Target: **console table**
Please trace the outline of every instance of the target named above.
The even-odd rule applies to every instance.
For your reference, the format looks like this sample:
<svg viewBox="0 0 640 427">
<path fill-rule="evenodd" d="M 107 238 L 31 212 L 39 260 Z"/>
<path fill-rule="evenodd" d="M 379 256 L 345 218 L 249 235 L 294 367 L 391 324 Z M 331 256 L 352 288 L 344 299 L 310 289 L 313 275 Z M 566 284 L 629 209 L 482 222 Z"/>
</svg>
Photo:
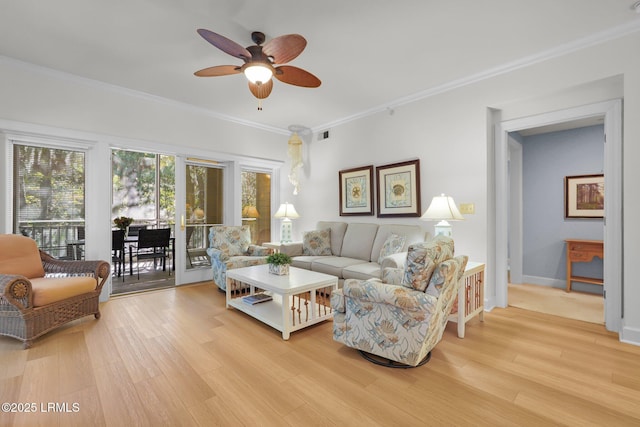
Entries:
<svg viewBox="0 0 640 427">
<path fill-rule="evenodd" d="M 604 259 L 603 244 L 602 240 L 565 239 L 567 246 L 567 255 L 566 259 L 567 265 L 567 276 L 566 291 L 571 293 L 571 285 L 573 281 L 584 283 L 596 284 L 603 285 L 603 280 L 598 278 L 592 278 L 572 275 L 572 262 L 591 262 L 595 256 Z"/>
</svg>

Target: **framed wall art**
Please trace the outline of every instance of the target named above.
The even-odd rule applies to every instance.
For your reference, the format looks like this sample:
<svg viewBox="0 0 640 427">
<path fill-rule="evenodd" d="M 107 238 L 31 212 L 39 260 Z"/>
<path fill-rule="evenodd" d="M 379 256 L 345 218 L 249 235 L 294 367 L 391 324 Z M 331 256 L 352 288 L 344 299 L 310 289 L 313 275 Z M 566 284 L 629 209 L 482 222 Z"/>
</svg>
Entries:
<svg viewBox="0 0 640 427">
<path fill-rule="evenodd" d="M 604 174 L 591 175 L 565 176 L 565 218 L 603 218 L 604 214 Z"/>
<path fill-rule="evenodd" d="M 373 215 L 373 165 L 343 170 L 339 171 L 340 216 L 361 215 Z"/>
<path fill-rule="evenodd" d="M 376 167 L 377 192 L 377 217 L 391 217 L 402 216 L 409 217 L 420 216 L 420 190 L 419 159 L 380 166 Z"/>
</svg>

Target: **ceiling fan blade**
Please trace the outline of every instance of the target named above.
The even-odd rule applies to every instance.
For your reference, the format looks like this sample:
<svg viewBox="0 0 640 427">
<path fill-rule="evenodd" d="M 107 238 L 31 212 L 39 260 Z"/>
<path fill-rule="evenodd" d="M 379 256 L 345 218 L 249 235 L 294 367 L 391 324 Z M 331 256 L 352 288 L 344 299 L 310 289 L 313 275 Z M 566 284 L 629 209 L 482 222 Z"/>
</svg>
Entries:
<svg viewBox="0 0 640 427">
<path fill-rule="evenodd" d="M 274 75 L 279 81 L 297 86 L 313 88 L 321 86 L 321 81 L 314 75 L 300 68 L 292 66 L 285 65 L 283 66 L 276 67 L 276 72 Z"/>
<path fill-rule="evenodd" d="M 235 42 L 221 35 L 205 29 L 198 29 L 197 32 L 207 41 L 219 49 L 232 56 L 248 61 L 252 57 L 248 50 Z"/>
<path fill-rule="evenodd" d="M 241 73 L 241 67 L 236 66 L 232 65 L 222 65 L 210 67 L 197 71 L 193 74 L 197 75 L 195 76 L 206 77 L 223 76 L 228 75 L 237 74 Z"/>
<path fill-rule="evenodd" d="M 273 86 L 273 80 L 271 79 L 266 82 L 261 84 L 255 84 L 248 81 L 250 91 L 256 98 L 260 99 L 264 99 L 268 97 L 272 90 Z"/>
<path fill-rule="evenodd" d="M 303 51 L 306 46 L 307 42 L 303 36 L 296 34 L 290 34 L 288 35 L 284 35 L 270 40 L 263 45 L 263 52 L 268 56 L 273 57 L 273 62 L 276 64 L 282 64 L 287 63 L 294 59 Z"/>
</svg>

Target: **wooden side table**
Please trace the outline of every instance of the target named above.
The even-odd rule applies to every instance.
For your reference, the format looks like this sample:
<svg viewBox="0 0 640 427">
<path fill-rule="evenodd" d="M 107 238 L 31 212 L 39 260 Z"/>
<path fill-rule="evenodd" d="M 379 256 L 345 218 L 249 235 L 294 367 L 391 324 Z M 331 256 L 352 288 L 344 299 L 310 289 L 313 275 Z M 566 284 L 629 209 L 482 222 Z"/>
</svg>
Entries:
<svg viewBox="0 0 640 427">
<path fill-rule="evenodd" d="M 566 291 L 571 292 L 571 285 L 573 281 L 585 283 L 604 285 L 603 279 L 578 276 L 573 276 L 572 271 L 572 262 L 591 262 L 595 256 L 604 259 L 603 242 L 602 240 L 565 239 L 567 246 L 567 257 L 566 255 L 567 268 Z"/>
<path fill-rule="evenodd" d="M 458 291 L 458 308 L 457 312 L 450 315 L 448 320 L 457 323 L 458 338 L 464 338 L 465 332 L 465 323 L 478 314 L 480 321 L 484 321 L 484 278 L 485 264 L 476 262 L 468 261 L 462 280 L 463 282 Z"/>
</svg>

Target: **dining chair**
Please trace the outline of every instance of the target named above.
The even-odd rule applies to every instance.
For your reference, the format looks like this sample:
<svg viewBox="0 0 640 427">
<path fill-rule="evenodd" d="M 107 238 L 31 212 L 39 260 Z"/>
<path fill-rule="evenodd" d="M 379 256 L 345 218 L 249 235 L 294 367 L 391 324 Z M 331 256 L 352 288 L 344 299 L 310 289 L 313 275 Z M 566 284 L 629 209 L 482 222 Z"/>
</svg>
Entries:
<svg viewBox="0 0 640 427">
<path fill-rule="evenodd" d="M 164 228 L 162 229 L 140 229 L 137 242 L 132 244 L 129 248 L 131 260 L 135 256 L 137 267 L 137 274 L 139 280 L 140 260 L 148 259 L 152 259 L 154 267 L 156 266 L 156 261 L 160 259 L 162 262 L 163 271 L 166 271 L 166 261 L 169 256 L 169 252 L 171 236 L 171 228 Z M 169 276 L 171 273 L 171 269 L 169 269 Z"/>
<path fill-rule="evenodd" d="M 115 271 L 118 277 L 122 276 L 122 280 L 124 283 L 125 275 L 125 230 L 119 229 L 117 230 L 112 230 L 112 261 L 116 267 Z"/>
</svg>

